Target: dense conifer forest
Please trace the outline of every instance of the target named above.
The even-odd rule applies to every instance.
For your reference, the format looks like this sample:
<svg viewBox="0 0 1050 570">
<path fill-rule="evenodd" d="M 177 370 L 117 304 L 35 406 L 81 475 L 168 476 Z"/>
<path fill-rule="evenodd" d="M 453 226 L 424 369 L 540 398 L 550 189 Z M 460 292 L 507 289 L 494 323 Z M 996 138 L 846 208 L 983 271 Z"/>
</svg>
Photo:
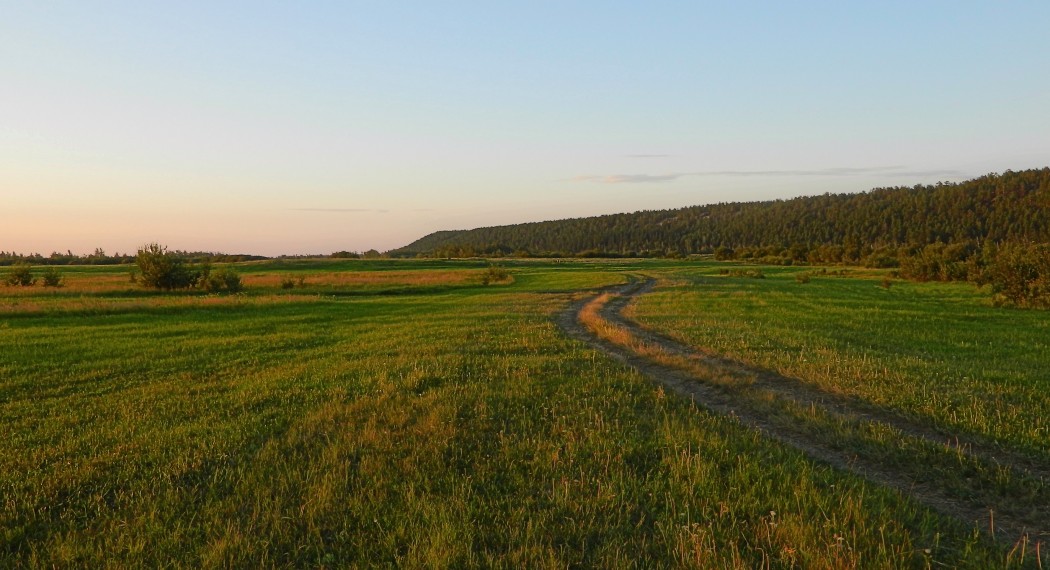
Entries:
<svg viewBox="0 0 1050 570">
<path fill-rule="evenodd" d="M 750 203 L 729 203 L 482 228 L 459 231 L 439 231 L 389 253 L 396 256 L 460 257 L 477 255 L 565 256 L 672 256 L 718 252 L 721 258 L 766 257 L 804 261 L 859 263 L 896 266 L 898 258 L 934 244 L 960 247 L 968 251 L 989 244 L 1050 242 L 1050 168 L 986 175 L 966 182 L 876 189 L 860 194 L 834 194 Z"/>
<path fill-rule="evenodd" d="M 488 256 L 669 257 L 709 254 L 720 260 L 740 260 L 779 265 L 810 264 L 841 264 L 894 269 L 895 276 L 921 281 L 971 281 L 979 285 L 990 285 L 997 302 L 1013 306 L 1050 307 L 1050 168 L 986 175 L 968 182 L 881 188 L 858 194 L 835 194 L 751 203 L 730 203 L 454 231 L 436 232 L 388 254 L 395 256 L 454 257 Z"/>
</svg>

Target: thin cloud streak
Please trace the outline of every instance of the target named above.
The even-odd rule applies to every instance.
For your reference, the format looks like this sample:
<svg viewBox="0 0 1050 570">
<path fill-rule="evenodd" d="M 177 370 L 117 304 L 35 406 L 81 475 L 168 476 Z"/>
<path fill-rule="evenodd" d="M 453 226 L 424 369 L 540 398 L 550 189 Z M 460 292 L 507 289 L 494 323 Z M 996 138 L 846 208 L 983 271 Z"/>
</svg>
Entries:
<svg viewBox="0 0 1050 570">
<path fill-rule="evenodd" d="M 896 176 L 922 177 L 935 176 L 941 176 L 959 178 L 969 178 L 975 175 L 972 173 L 968 173 L 958 170 L 953 170 L 947 169 L 945 170 L 916 170 L 892 173 L 889 175 Z"/>
<path fill-rule="evenodd" d="M 590 181 L 609 184 L 630 183 L 666 182 L 675 180 L 688 174 L 647 175 L 643 174 L 633 175 L 579 176 L 573 177 L 572 181 Z"/>
<path fill-rule="evenodd" d="M 288 208 L 292 211 L 313 212 L 340 213 L 389 213 L 389 210 L 383 209 L 351 208 Z"/>
<path fill-rule="evenodd" d="M 909 170 L 904 166 L 857 167 L 843 167 L 808 170 L 741 170 L 701 171 L 661 174 L 652 175 L 648 174 L 584 175 L 573 177 L 571 181 L 616 184 L 658 183 L 674 181 L 684 177 L 756 177 L 763 176 L 798 177 L 855 176 L 877 174 L 895 176 L 935 176 L 962 177 L 966 174 L 956 170 Z"/>
</svg>

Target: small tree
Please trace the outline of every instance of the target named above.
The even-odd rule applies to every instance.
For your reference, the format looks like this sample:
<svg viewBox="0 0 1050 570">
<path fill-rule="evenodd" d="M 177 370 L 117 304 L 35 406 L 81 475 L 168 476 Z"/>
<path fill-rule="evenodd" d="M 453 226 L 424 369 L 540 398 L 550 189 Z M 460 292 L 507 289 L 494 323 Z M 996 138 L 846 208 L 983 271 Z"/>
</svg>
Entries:
<svg viewBox="0 0 1050 570">
<path fill-rule="evenodd" d="M 62 287 L 62 276 L 55 267 L 47 267 L 42 274 L 43 284 L 44 287 Z"/>
<path fill-rule="evenodd" d="M 150 243 L 139 249 L 137 253 L 136 260 L 140 274 L 139 280 L 144 287 L 165 290 L 184 289 L 195 286 L 200 277 L 200 273 L 191 271 L 185 264 L 184 260 L 157 243 Z"/>
<path fill-rule="evenodd" d="M 715 260 L 721 261 L 730 260 L 734 258 L 734 250 L 728 247 L 724 246 L 720 246 L 715 250 L 714 254 Z"/>
<path fill-rule="evenodd" d="M 214 271 L 209 270 L 205 277 L 201 278 L 201 286 L 206 290 L 212 292 L 238 292 L 242 290 L 242 283 L 239 275 L 227 268 L 221 268 Z"/>
<path fill-rule="evenodd" d="M 1039 307 L 1050 308 L 1050 244 L 1034 245 L 1012 244 L 1001 249 L 995 259 L 985 272 L 985 279 L 991 284 L 998 303 L 1026 307 Z"/>
<path fill-rule="evenodd" d="M 501 282 L 509 279 L 510 275 L 504 268 L 494 265 L 488 267 L 481 277 L 481 283 L 486 286 L 494 282 Z"/>
<path fill-rule="evenodd" d="M 11 266 L 11 270 L 5 279 L 5 283 L 10 286 L 30 286 L 35 285 L 36 279 L 32 274 L 31 265 L 23 261 L 19 261 Z"/>
</svg>

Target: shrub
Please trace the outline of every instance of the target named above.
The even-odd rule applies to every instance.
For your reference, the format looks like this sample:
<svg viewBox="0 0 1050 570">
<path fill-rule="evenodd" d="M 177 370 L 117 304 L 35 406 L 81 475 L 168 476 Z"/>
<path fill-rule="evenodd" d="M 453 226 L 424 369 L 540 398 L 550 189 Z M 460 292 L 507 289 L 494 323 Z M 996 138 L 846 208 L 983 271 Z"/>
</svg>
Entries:
<svg viewBox="0 0 1050 570">
<path fill-rule="evenodd" d="M 236 293 L 243 289 L 240 276 L 228 268 L 221 268 L 215 271 L 209 271 L 206 277 L 201 280 L 202 286 L 206 291 L 213 292 L 227 292 Z"/>
<path fill-rule="evenodd" d="M 199 272 L 191 271 L 185 264 L 184 260 L 157 243 L 150 243 L 139 249 L 136 256 L 136 262 L 141 275 L 139 280 L 144 287 L 164 290 L 185 289 L 196 285 L 201 276 Z"/>
<path fill-rule="evenodd" d="M 46 287 L 62 287 L 62 277 L 55 267 L 47 267 L 42 274 L 43 286 Z"/>
<path fill-rule="evenodd" d="M 735 268 L 731 269 L 727 268 L 721 268 L 719 271 L 719 275 L 734 277 L 739 277 L 760 279 L 764 279 L 765 276 L 761 269 L 743 269 Z"/>
<path fill-rule="evenodd" d="M 290 276 L 282 278 L 280 285 L 282 289 L 290 289 L 294 288 L 296 284 L 296 280 Z"/>
<path fill-rule="evenodd" d="M 32 273 L 30 264 L 21 261 L 12 265 L 10 271 L 5 280 L 5 283 L 10 286 L 21 286 L 25 287 L 35 285 L 36 279 Z"/>
<path fill-rule="evenodd" d="M 762 269 L 733 269 L 728 272 L 728 275 L 732 277 L 740 277 L 756 279 L 766 279 Z"/>
<path fill-rule="evenodd" d="M 209 292 L 240 292 L 243 288 L 240 276 L 231 269 L 226 267 L 213 271 L 210 262 L 206 261 L 195 266 L 188 265 L 183 257 L 156 243 L 150 243 L 139 249 L 136 256 L 138 275 L 133 267 L 129 272 L 129 279 L 133 282 L 139 282 L 144 287 L 164 290 L 185 289 L 196 287 Z"/>
<path fill-rule="evenodd" d="M 890 289 L 893 284 L 892 278 L 888 275 L 884 276 L 880 283 L 880 286 L 885 289 Z"/>
<path fill-rule="evenodd" d="M 930 244 L 917 251 L 900 259 L 900 273 L 905 278 L 918 281 L 946 281 L 967 280 L 970 269 L 970 261 L 977 251 L 977 246 L 972 242 L 963 242 L 948 245 L 941 243 Z"/>
<path fill-rule="evenodd" d="M 984 278 L 991 284 L 997 303 L 1025 307 L 1039 307 L 1050 308 L 1050 243 L 1035 246 L 1013 245 L 1003 247 L 985 272 Z"/>
<path fill-rule="evenodd" d="M 795 273 L 795 279 L 798 283 L 803 284 L 809 283 L 811 280 L 811 275 L 809 271 L 805 272 Z"/>
<path fill-rule="evenodd" d="M 876 252 L 865 258 L 864 263 L 865 267 L 872 268 L 878 268 L 882 269 L 887 268 L 895 268 L 900 266 L 900 262 L 896 256 L 889 254 L 880 252 Z"/>
<path fill-rule="evenodd" d="M 482 274 L 481 283 L 486 286 L 494 282 L 499 282 L 507 280 L 509 277 L 509 273 L 501 267 L 497 266 L 491 266 Z"/>
</svg>

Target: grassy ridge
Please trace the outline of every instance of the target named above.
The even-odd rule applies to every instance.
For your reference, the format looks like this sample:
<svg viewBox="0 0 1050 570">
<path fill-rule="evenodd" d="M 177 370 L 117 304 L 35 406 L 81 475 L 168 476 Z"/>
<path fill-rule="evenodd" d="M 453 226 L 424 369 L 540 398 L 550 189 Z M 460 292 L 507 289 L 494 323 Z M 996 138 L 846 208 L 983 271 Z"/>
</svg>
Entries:
<svg viewBox="0 0 1050 570">
<path fill-rule="evenodd" d="M 1003 566 L 1008 554 L 952 520 L 946 520 L 887 490 L 813 462 L 725 419 L 709 415 L 659 391 L 635 373 L 561 335 L 550 319 L 578 291 L 620 282 L 620 270 L 668 271 L 668 265 L 522 263 L 511 268 L 513 284 L 482 287 L 471 279 L 479 264 L 430 266 L 345 264 L 280 269 L 264 264 L 243 266 L 249 284 L 252 273 L 402 271 L 396 295 L 372 294 L 351 279 L 284 292 L 260 284 L 234 297 L 92 292 L 90 279 L 114 274 L 88 271 L 60 293 L 0 291 L 0 501 L 0 565 L 187 566 L 309 565 L 624 566 L 714 566 L 895 567 L 940 562 L 974 567 Z M 431 271 L 449 273 L 437 289 Z M 35 301 L 46 309 L 26 311 L 17 307 Z"/>
</svg>

